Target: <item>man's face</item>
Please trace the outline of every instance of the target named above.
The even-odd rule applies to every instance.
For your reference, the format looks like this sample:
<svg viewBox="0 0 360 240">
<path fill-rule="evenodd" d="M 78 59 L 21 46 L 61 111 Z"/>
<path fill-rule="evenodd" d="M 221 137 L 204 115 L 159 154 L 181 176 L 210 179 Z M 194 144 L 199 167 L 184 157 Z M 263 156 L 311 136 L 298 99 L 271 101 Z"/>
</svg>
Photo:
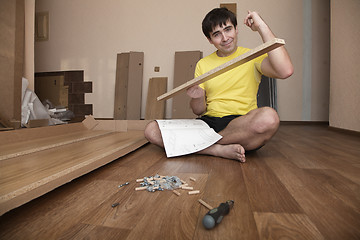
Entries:
<svg viewBox="0 0 360 240">
<path fill-rule="evenodd" d="M 228 20 L 225 25 L 220 26 L 216 26 L 210 34 L 209 42 L 215 46 L 218 50 L 217 52 L 218 56 L 223 57 L 229 56 L 230 55 L 236 51 L 237 47 L 237 37 L 238 31 L 230 21 Z"/>
</svg>

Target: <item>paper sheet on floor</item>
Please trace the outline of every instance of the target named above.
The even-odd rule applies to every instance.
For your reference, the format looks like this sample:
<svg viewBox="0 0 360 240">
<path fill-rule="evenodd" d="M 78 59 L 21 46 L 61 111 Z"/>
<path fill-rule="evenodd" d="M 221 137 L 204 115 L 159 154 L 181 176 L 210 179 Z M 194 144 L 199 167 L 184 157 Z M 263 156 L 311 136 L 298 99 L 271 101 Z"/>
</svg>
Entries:
<svg viewBox="0 0 360 240">
<path fill-rule="evenodd" d="M 204 121 L 196 119 L 176 119 L 174 120 L 157 120 L 162 136 L 167 157 L 172 157 L 184 155 L 189 154 L 200 151 L 212 145 L 218 141 L 223 137 L 217 133 L 204 122 Z"/>
</svg>

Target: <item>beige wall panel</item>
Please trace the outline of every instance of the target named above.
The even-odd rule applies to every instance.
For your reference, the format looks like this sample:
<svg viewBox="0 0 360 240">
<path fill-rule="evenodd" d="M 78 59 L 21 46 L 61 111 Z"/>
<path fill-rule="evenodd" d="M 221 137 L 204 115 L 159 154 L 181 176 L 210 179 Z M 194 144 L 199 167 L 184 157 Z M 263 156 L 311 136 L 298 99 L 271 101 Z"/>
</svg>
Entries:
<svg viewBox="0 0 360 240">
<path fill-rule="evenodd" d="M 360 83 L 359 70 L 360 62 L 359 58 L 360 54 L 360 45 L 359 47 L 360 31 L 359 25 L 360 19 L 360 1 L 356 0 L 349 0 L 341 1 L 331 0 L 331 57 L 330 90 L 330 119 L 329 117 L 330 126 L 355 131 L 360 131 Z"/>
<path fill-rule="evenodd" d="M 289 53 L 294 66 L 294 74 L 289 78 L 285 80 L 277 80 L 278 108 L 278 112 L 282 121 L 302 121 L 302 109 L 303 93 L 302 86 L 303 72 L 302 74 L 303 66 L 303 2 L 296 0 L 278 0 L 275 5 L 273 1 L 243 1 L 238 5 L 239 33 L 239 42 L 241 46 L 253 48 L 261 44 L 262 42 L 257 33 L 253 32 L 243 25 L 242 22 L 248 9 L 259 12 L 264 20 L 269 24 L 276 37 L 284 39 L 287 42 L 285 46 Z"/>
</svg>

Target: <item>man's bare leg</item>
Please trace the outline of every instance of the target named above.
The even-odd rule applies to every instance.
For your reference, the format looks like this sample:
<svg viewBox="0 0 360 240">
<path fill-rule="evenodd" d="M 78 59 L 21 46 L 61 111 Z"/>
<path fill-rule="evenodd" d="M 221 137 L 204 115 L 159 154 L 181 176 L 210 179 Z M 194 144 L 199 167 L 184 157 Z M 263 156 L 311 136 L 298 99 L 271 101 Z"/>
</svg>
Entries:
<svg viewBox="0 0 360 240">
<path fill-rule="evenodd" d="M 225 158 L 230 159 L 239 160 L 237 161 L 245 162 L 245 151 L 243 147 L 239 144 L 228 144 L 224 145 L 216 143 L 209 147 L 201 151 L 197 152 L 197 154 L 200 154 L 216 156 Z M 154 121 L 149 123 L 146 127 L 145 132 L 145 136 L 148 140 L 150 142 L 161 147 L 164 147 L 160 129 L 156 121 Z"/>
<path fill-rule="evenodd" d="M 197 152 L 199 154 L 211 155 L 245 162 L 245 150 L 252 150 L 262 146 L 269 140 L 270 140 L 277 130 L 279 125 L 279 118 L 275 110 L 267 107 L 256 109 L 251 111 L 247 114 L 231 121 L 225 129 L 218 133 L 224 137 L 217 142 L 217 143 L 201 151 Z M 164 147 L 160 130 L 156 120 L 148 124 L 145 130 L 145 136 L 150 142 L 159 146 Z"/>
<path fill-rule="evenodd" d="M 251 111 L 247 114 L 243 116 L 237 118 L 231 121 L 225 129 L 218 133 L 224 137 L 217 143 L 226 145 L 237 143 L 242 145 L 246 150 L 252 150 L 262 146 L 274 136 L 279 126 L 279 118 L 277 112 L 273 109 L 269 107 L 263 107 Z"/>
</svg>

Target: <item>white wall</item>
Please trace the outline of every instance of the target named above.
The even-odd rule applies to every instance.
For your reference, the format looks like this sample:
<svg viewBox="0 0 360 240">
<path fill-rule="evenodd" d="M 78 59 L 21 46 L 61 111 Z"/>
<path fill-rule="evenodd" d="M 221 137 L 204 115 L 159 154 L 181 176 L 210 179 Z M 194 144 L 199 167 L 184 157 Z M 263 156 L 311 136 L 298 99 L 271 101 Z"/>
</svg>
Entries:
<svg viewBox="0 0 360 240">
<path fill-rule="evenodd" d="M 36 12 L 49 11 L 50 25 L 50 38 L 48 42 L 35 42 L 35 72 L 85 69 L 85 80 L 93 82 L 93 93 L 86 95 L 86 103 L 92 103 L 94 107 L 94 117 L 113 118 L 116 54 L 121 52 L 136 51 L 141 51 L 145 52 L 142 112 L 144 117 L 148 82 L 151 77 L 169 77 L 168 90 L 173 88 L 174 55 L 175 51 L 185 51 L 198 50 L 203 51 L 204 57 L 215 50 L 208 42 L 201 32 L 201 21 L 208 11 L 220 5 L 223 1 L 209 0 L 192 0 L 175 1 L 155 0 L 151 1 L 125 0 L 120 1 L 112 0 L 101 1 L 95 0 L 36 0 Z M 303 108 L 313 109 L 320 104 L 328 103 L 328 88 L 314 84 L 310 85 L 310 89 L 303 86 L 303 63 L 307 61 L 303 57 L 304 46 L 303 23 L 303 1 L 295 0 L 257 1 L 245 0 L 237 3 L 237 12 L 240 32 L 239 39 L 240 45 L 252 48 L 262 43 L 259 35 L 244 27 L 242 21 L 245 16 L 247 9 L 258 11 L 273 30 L 277 37 L 285 39 L 287 48 L 293 61 L 295 69 L 293 76 L 284 81 L 278 80 L 278 107 L 281 120 L 298 121 L 305 120 L 328 121 L 328 111 L 312 111 L 309 116 L 304 117 Z M 321 102 L 311 102 L 304 105 L 304 96 L 309 94 L 320 96 Z M 321 79 L 312 77 L 311 82 L 329 82 L 328 75 L 328 69 L 320 68 L 320 72 L 327 71 Z M 167 117 L 171 117 L 171 104 L 167 104 Z M 154 66 L 160 66 L 160 73 L 154 72 Z M 312 4 L 316 6 L 325 2 L 319 0 Z M 319 43 L 318 39 L 313 39 L 313 43 Z M 320 59 L 325 62 L 329 59 Z M 329 51 L 325 49 L 320 51 Z"/>
</svg>

